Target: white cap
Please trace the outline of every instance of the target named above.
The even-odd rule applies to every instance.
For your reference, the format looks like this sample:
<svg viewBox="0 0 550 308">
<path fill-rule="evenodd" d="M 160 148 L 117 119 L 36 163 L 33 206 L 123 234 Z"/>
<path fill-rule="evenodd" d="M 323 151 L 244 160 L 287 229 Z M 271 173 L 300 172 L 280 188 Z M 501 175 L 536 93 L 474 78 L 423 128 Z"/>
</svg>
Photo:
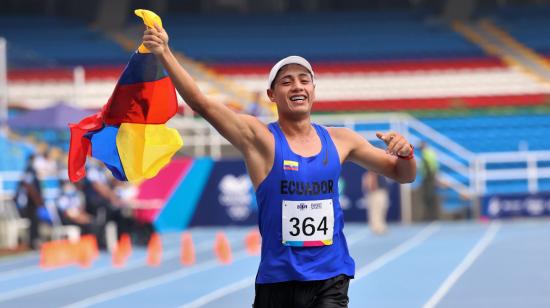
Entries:
<svg viewBox="0 0 550 308">
<path fill-rule="evenodd" d="M 280 69 L 284 66 L 290 64 L 297 64 L 302 66 L 306 68 L 311 74 L 313 79 L 314 77 L 314 73 L 312 67 L 308 61 L 304 58 L 299 56 L 290 56 L 281 60 L 274 65 L 271 70 L 268 79 L 268 89 L 271 88 L 271 85 L 276 77 Z"/>
</svg>

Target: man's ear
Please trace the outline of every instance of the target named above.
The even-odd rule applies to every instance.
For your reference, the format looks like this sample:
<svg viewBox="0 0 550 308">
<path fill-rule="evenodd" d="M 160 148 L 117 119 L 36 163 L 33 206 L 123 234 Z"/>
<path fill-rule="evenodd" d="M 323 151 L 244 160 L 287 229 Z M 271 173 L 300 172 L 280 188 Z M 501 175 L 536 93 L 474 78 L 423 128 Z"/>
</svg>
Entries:
<svg viewBox="0 0 550 308">
<path fill-rule="evenodd" d="M 267 95 L 269 98 L 271 102 L 275 102 L 274 97 L 274 93 L 272 89 L 267 89 Z"/>
</svg>

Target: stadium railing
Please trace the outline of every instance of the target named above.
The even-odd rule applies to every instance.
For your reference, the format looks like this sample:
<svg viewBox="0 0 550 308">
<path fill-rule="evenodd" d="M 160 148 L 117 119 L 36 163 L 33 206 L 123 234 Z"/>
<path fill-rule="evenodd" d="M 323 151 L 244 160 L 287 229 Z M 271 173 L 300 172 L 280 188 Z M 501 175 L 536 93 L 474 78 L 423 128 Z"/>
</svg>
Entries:
<svg viewBox="0 0 550 308">
<path fill-rule="evenodd" d="M 376 146 L 382 145 L 375 135 L 376 131 L 392 130 L 402 132 L 415 146 L 424 140 L 433 148 L 437 155 L 440 166 L 439 179 L 444 190 L 450 190 L 450 192 L 440 191 L 440 194 L 445 195 L 444 210 L 451 211 L 462 210 L 464 206 L 477 218 L 480 214 L 480 198 L 488 194 L 517 192 L 534 193 L 550 189 L 544 182 L 550 180 L 550 151 L 529 151 L 486 153 L 474 153 L 408 114 L 389 113 L 383 114 L 348 115 L 314 115 L 313 120 L 323 125 L 348 127 L 355 130 Z M 238 151 L 211 126 L 204 120 L 191 117 L 179 117 L 172 120 L 169 125 L 179 130 L 185 142 L 183 152 L 192 156 L 210 156 L 216 159 L 228 156 L 239 156 Z M 403 221 L 411 221 L 410 192 L 418 183 L 411 185 L 404 185 L 404 201 L 402 207 Z M 517 184 L 510 187 L 510 182 L 515 180 Z M 264 119 L 265 123 L 273 119 Z"/>
</svg>

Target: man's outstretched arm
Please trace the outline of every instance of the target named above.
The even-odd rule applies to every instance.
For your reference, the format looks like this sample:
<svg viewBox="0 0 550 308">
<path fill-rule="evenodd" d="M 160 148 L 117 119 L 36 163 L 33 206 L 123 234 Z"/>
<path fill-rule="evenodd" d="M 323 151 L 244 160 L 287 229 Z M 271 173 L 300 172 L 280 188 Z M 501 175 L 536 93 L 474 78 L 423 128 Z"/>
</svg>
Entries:
<svg viewBox="0 0 550 308">
<path fill-rule="evenodd" d="M 416 164 L 415 160 L 412 156 L 413 150 L 409 143 L 404 137 L 399 134 L 394 132 L 386 133 L 377 133 L 377 137 L 384 141 L 387 147 L 386 151 L 375 147 L 368 142 L 365 138 L 352 130 L 344 128 L 331 128 L 331 135 L 333 135 L 338 147 L 343 161 L 349 160 L 358 164 L 369 170 L 393 179 L 400 183 L 409 183 L 415 180 L 416 174 Z M 400 159 L 398 156 L 405 157 Z"/>
</svg>

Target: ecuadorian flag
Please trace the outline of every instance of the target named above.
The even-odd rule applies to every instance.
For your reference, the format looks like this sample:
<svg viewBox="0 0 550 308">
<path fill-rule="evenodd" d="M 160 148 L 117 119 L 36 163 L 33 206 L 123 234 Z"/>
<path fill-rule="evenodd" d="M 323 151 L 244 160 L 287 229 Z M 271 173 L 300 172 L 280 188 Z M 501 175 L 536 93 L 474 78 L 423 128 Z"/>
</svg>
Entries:
<svg viewBox="0 0 550 308">
<path fill-rule="evenodd" d="M 109 100 L 99 113 L 85 118 L 78 123 L 69 125 L 71 134 L 68 169 L 70 181 L 77 181 L 85 177 L 85 158 L 89 155 L 103 162 L 117 180 L 134 182 L 153 177 L 167 164 L 183 144 L 181 138 L 176 130 L 166 127 L 165 123 L 177 113 L 177 99 L 174 87 L 161 63 L 143 45 L 132 55 Z M 146 26 L 152 26 L 152 21 L 162 25 L 159 17 L 151 11 L 137 10 L 136 14 L 144 19 Z"/>
<path fill-rule="evenodd" d="M 299 169 L 299 163 L 295 161 L 289 160 L 284 160 L 283 163 L 283 169 L 285 170 L 294 171 L 298 171 Z"/>
</svg>

